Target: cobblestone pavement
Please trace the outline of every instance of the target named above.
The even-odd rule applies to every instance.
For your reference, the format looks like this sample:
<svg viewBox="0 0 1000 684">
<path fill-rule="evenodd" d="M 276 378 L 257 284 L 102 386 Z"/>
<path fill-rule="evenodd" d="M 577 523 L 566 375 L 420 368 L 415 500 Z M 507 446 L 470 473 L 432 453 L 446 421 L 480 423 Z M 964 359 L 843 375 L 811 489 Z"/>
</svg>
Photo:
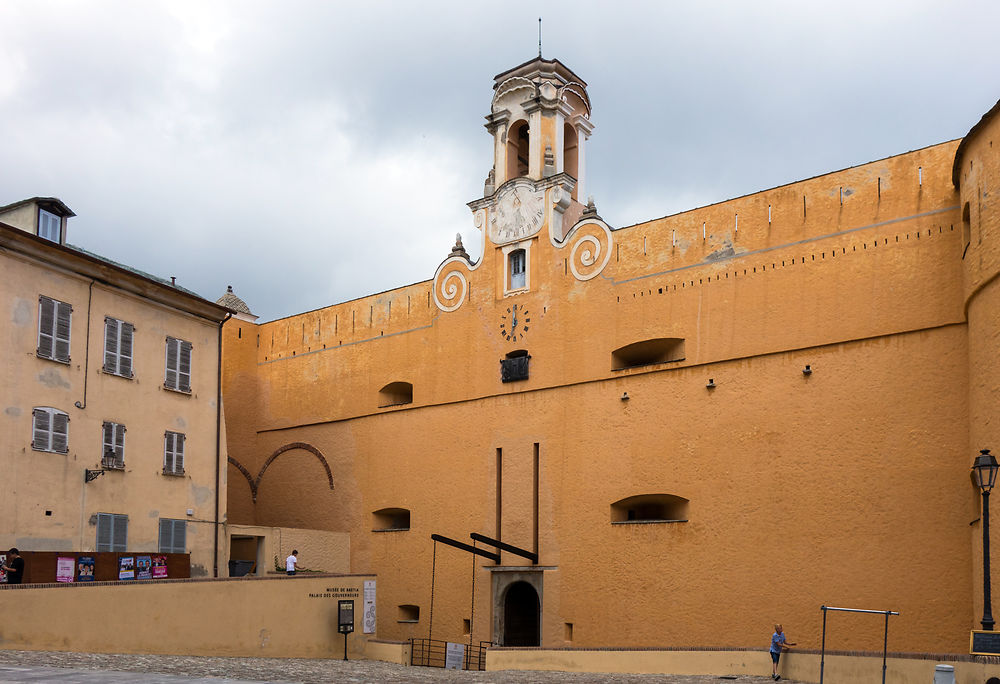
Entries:
<svg viewBox="0 0 1000 684">
<path fill-rule="evenodd" d="M 323 684 L 330 682 L 365 683 L 438 682 L 541 684 L 608 682 L 627 684 L 703 684 L 733 681 L 762 684 L 771 681 L 770 676 L 743 676 L 734 677 L 667 675 L 607 674 L 554 672 L 475 672 L 443 670 L 436 668 L 410 667 L 364 660 L 249 658 L 190 657 L 184 656 L 92 654 L 60 652 L 0 651 L 0 682 L 29 682 L 69 684 L 102 684 L 106 682 L 141 682 L 145 684 L 241 684 L 248 682 Z"/>
</svg>

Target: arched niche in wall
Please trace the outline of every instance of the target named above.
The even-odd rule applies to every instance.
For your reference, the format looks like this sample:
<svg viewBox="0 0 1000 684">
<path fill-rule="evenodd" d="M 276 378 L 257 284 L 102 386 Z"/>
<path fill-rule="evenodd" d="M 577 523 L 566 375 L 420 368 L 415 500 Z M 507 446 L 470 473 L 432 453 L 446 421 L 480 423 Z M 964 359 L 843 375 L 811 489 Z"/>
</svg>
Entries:
<svg viewBox="0 0 1000 684">
<path fill-rule="evenodd" d="M 610 514 L 612 523 L 688 522 L 688 499 L 674 495 L 662 493 L 631 496 L 612 503 Z"/>
<path fill-rule="evenodd" d="M 379 390 L 379 407 L 386 407 L 412 403 L 413 399 L 413 384 L 406 382 L 398 381 L 387 384 Z"/>
<path fill-rule="evenodd" d="M 683 360 L 685 356 L 684 347 L 685 340 L 681 338 L 656 338 L 629 344 L 612 351 L 612 370 L 621 370 L 626 368 L 637 367 L 659 363 Z"/>
<path fill-rule="evenodd" d="M 404 508 L 385 508 L 373 512 L 373 531 L 402 531 L 409 530 L 411 517 L 409 510 Z"/>
<path fill-rule="evenodd" d="M 530 132 L 528 123 L 522 119 L 513 123 L 508 130 L 507 139 L 507 156 L 506 179 L 510 180 L 514 178 L 527 176 L 529 168 L 529 154 Z"/>
</svg>

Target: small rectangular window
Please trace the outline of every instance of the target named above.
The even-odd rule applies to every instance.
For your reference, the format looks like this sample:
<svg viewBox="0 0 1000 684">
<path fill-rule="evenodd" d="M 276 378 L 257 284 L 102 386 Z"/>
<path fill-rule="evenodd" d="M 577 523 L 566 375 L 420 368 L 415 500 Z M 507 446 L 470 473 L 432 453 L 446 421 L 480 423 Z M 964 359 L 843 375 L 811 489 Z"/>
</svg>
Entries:
<svg viewBox="0 0 1000 684">
<path fill-rule="evenodd" d="M 165 377 L 164 386 L 168 389 L 184 392 L 191 392 L 191 368 L 192 346 L 190 342 L 170 337 L 166 337 Z"/>
<path fill-rule="evenodd" d="M 127 537 L 128 519 L 127 515 L 104 513 L 97 513 L 97 537 L 96 552 L 123 552 L 127 550 Z"/>
<path fill-rule="evenodd" d="M 125 426 L 117 423 L 105 421 L 103 424 L 103 434 L 102 467 L 110 469 L 124 469 L 124 448 Z"/>
<path fill-rule="evenodd" d="M 165 434 L 164 449 L 164 456 L 163 473 L 171 475 L 184 475 L 184 456 L 185 434 L 167 431 Z"/>
<path fill-rule="evenodd" d="M 33 409 L 32 432 L 32 450 L 60 453 L 68 453 L 68 425 L 69 419 L 68 414 L 53 408 L 39 407 Z"/>
<path fill-rule="evenodd" d="M 525 275 L 526 255 L 525 250 L 519 249 L 511 252 L 509 256 L 510 272 L 510 289 L 519 289 L 526 287 L 526 273 Z"/>
<path fill-rule="evenodd" d="M 39 357 L 66 363 L 70 362 L 70 340 L 72 307 L 68 304 L 45 296 L 39 296 L 39 303 L 38 343 L 36 352 Z"/>
<path fill-rule="evenodd" d="M 129 323 L 109 317 L 105 317 L 105 346 L 103 371 L 129 379 L 133 377 L 132 365 L 133 351 L 134 326 Z"/>
<path fill-rule="evenodd" d="M 158 548 L 160 553 L 186 553 L 186 521 L 182 520 L 161 518 L 159 521 L 159 543 Z"/>
<path fill-rule="evenodd" d="M 61 220 L 59 216 L 43 209 L 39 209 L 38 236 L 57 243 L 61 243 Z"/>
</svg>

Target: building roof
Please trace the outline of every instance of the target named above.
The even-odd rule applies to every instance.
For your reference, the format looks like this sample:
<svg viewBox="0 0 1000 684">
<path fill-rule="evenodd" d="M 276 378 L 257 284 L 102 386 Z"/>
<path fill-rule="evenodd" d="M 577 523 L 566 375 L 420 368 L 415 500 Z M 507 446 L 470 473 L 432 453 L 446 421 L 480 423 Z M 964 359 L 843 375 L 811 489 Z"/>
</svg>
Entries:
<svg viewBox="0 0 1000 684">
<path fill-rule="evenodd" d="M 953 184 L 957 189 L 960 185 L 960 169 L 962 157 L 965 150 L 966 146 L 979 131 L 985 127 L 1000 110 L 1000 99 L 974 126 L 973 126 L 957 148 L 953 164 L 952 176 Z"/>
<path fill-rule="evenodd" d="M 27 199 L 18 201 L 4 206 L 0 206 L 0 214 L 1 214 L 27 204 L 36 203 L 48 210 L 55 209 L 54 213 L 60 216 L 67 217 L 73 217 L 77 215 L 58 198 L 52 197 L 34 197 Z"/>
<path fill-rule="evenodd" d="M 495 76 L 495 88 L 503 81 L 514 76 L 522 76 L 527 78 L 536 73 L 550 74 L 558 77 L 565 82 L 577 82 L 586 87 L 587 83 L 557 59 L 547 60 L 539 56 L 531 59 L 521 64 Z"/>
<path fill-rule="evenodd" d="M 227 292 L 216 300 L 216 303 L 233 311 L 249 315 L 253 315 L 247 304 L 241 298 L 234 294 L 232 286 L 230 284 L 227 288 Z"/>
<path fill-rule="evenodd" d="M 233 311 L 201 297 L 194 292 L 178 286 L 174 282 L 165 280 L 70 245 L 61 245 L 0 222 L 0 249 L 19 254 L 68 270 L 164 305 L 216 322 L 222 322 Z"/>
</svg>

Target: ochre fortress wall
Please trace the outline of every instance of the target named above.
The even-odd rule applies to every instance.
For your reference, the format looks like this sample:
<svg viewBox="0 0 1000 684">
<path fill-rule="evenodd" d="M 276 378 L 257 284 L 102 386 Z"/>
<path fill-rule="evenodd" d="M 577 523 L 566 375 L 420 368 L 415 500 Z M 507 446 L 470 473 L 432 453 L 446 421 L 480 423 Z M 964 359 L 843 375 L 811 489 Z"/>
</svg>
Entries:
<svg viewBox="0 0 1000 684">
<path fill-rule="evenodd" d="M 774 621 L 782 621 L 802 647 L 819 647 L 823 604 L 894 610 L 889 649 L 907 652 L 964 652 L 981 608 L 979 497 L 968 471 L 977 450 L 997 444 L 1000 373 L 993 359 L 1000 336 L 1000 222 L 989 193 L 1000 173 L 1000 156 L 991 148 L 995 125 L 986 119 L 973 137 L 941 144 L 609 232 L 578 201 L 561 199 L 559 175 L 533 177 L 544 198 L 542 228 L 526 237 L 528 288 L 507 292 L 503 246 L 490 238 L 492 201 L 521 181 L 509 181 L 470 205 L 484 232 L 481 261 L 447 260 L 432 280 L 259 325 L 233 319 L 225 326 L 224 387 L 230 459 L 229 488 L 231 523 L 312 528 L 351 533 L 351 572 L 379 575 L 379 638 L 427 637 L 434 568 L 433 637 L 467 641 L 463 620 L 472 620 L 473 640 L 500 640 L 505 575 L 490 561 L 430 541 L 432 532 L 464 541 L 475 531 L 539 553 L 540 643 L 545 646 L 763 646 Z M 645 494 L 671 495 L 688 501 L 684 522 L 614 522 L 613 503 Z M 667 338 L 682 340 L 673 359 L 615 370 L 612 352 L 632 343 Z M 882 621 L 845 618 L 830 648 L 880 650 Z M 502 384 L 499 362 L 516 349 L 530 354 L 528 379 Z M 408 528 L 381 532 L 375 511 L 408 509 Z M 394 381 L 412 384 L 412 401 L 394 404 L 379 391 Z M 512 305 L 529 327 L 508 341 Z M 500 565 L 533 570 L 531 562 L 504 551 Z M 448 298 L 447 273 L 461 272 L 464 287 Z M 956 152 L 962 156 L 960 186 L 952 182 Z M 420 606 L 416 623 L 395 607 Z M 580 218 L 576 226 L 557 226 L 560 216 Z"/>
</svg>

